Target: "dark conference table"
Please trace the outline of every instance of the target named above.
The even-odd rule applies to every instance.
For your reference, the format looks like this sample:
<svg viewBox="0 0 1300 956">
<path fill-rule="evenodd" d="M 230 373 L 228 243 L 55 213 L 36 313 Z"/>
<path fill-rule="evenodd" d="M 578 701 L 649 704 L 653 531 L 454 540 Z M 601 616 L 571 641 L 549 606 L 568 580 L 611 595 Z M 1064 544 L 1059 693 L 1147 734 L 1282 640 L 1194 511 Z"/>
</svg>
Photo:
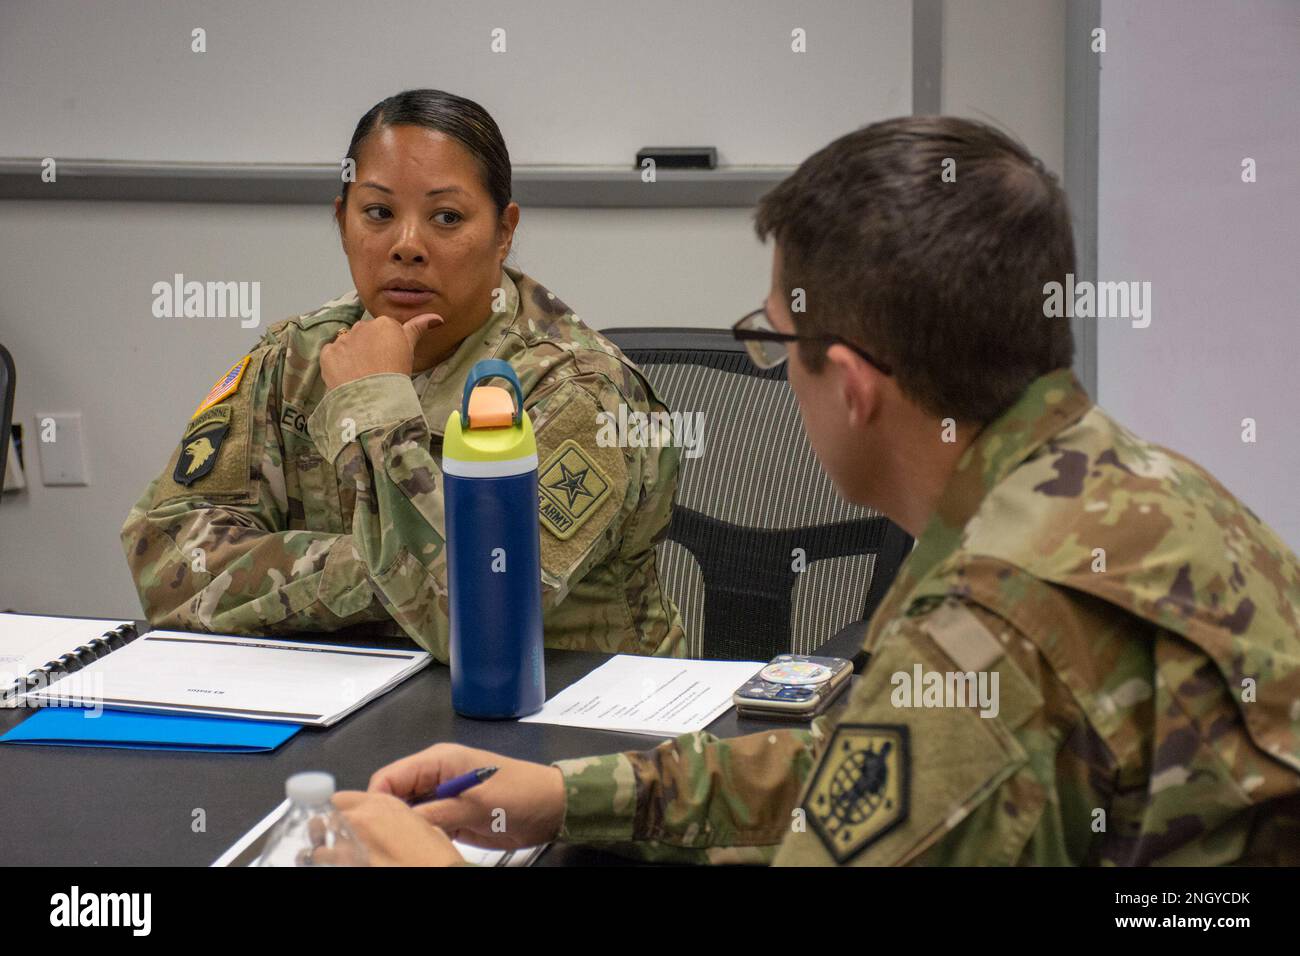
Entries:
<svg viewBox="0 0 1300 956">
<path fill-rule="evenodd" d="M 0 744 L 0 866 L 50 865 L 208 866 L 284 799 L 284 780 L 298 771 L 325 770 L 334 774 L 339 789 L 364 789 L 374 769 L 440 741 L 454 742 L 539 762 L 654 747 L 656 738 L 517 721 L 480 721 L 460 717 L 451 710 L 449 669 L 435 662 L 394 689 L 328 729 L 305 728 L 271 753 L 234 754 Z M 549 650 L 544 654 L 548 698 L 609 659 L 601 653 Z M 625 858 L 588 848 L 553 844 L 535 865 L 600 865 L 629 863 Z M 732 709 L 707 728 L 717 736 L 733 736 L 791 724 L 740 719 Z M 851 657 L 862 629 L 856 624 L 854 634 L 840 633 L 821 650 Z M 33 713 L 27 708 L 0 710 L 0 734 Z M 384 646 L 415 646 L 404 639 L 351 636 L 345 642 Z M 206 828 L 196 833 L 193 824 L 201 808 Z M 332 636 L 312 634 L 301 638 L 325 644 Z"/>
</svg>

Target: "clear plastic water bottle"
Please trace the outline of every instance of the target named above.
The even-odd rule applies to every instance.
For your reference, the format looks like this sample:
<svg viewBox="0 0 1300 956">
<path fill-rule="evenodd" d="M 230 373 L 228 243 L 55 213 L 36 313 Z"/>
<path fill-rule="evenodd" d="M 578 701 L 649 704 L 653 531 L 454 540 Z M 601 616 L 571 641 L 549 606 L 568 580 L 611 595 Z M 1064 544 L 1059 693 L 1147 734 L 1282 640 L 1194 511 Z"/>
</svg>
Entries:
<svg viewBox="0 0 1300 956">
<path fill-rule="evenodd" d="M 357 839 L 331 801 L 335 788 L 334 776 L 324 772 L 302 772 L 287 778 L 285 789 L 290 805 L 286 814 L 273 828 L 255 865 L 261 867 L 330 866 L 364 866 L 368 862 L 364 845 Z M 330 848 L 329 861 L 313 861 L 313 852 L 319 848 Z"/>
</svg>

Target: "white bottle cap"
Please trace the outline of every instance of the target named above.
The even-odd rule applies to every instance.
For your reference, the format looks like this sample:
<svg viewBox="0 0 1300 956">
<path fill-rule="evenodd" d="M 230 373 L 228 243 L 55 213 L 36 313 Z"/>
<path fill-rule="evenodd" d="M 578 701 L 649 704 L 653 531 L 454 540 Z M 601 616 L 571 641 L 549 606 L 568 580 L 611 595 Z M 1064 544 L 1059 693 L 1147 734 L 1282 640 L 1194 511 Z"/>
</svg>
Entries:
<svg viewBox="0 0 1300 956">
<path fill-rule="evenodd" d="M 335 791 L 335 779 L 331 774 L 324 772 L 300 772 L 288 778 L 285 787 L 286 795 L 291 801 L 308 804 L 319 804 L 328 801 Z"/>
</svg>

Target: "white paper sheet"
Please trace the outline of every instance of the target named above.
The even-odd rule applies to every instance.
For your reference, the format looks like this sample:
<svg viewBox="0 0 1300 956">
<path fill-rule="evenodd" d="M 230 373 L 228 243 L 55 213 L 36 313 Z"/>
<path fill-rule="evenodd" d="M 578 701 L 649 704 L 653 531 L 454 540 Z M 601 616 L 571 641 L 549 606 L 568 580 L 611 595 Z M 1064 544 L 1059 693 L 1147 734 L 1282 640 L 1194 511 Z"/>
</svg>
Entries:
<svg viewBox="0 0 1300 956">
<path fill-rule="evenodd" d="M 618 655 L 550 699 L 538 713 L 522 718 L 520 722 L 534 722 L 669 737 L 703 729 L 733 706 L 732 694 L 765 665 L 759 662 L 705 661 Z"/>
</svg>

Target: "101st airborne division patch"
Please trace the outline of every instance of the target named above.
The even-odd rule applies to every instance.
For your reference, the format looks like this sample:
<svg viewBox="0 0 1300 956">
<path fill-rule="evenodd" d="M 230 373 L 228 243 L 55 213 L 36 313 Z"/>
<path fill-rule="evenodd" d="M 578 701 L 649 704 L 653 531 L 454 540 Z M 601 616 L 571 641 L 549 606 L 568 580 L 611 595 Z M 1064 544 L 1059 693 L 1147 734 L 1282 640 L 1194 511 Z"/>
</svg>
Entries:
<svg viewBox="0 0 1300 956">
<path fill-rule="evenodd" d="M 187 487 L 210 472 L 216 463 L 219 450 L 230 428 L 232 409 L 229 403 L 210 408 L 196 415 L 187 426 L 181 442 L 181 448 L 173 474 L 173 480 L 178 484 Z"/>
<path fill-rule="evenodd" d="M 542 525 L 557 538 L 565 540 L 572 536 L 599 507 L 608 495 L 611 487 L 608 478 L 587 455 L 582 446 L 572 439 L 566 439 L 539 469 L 538 485 L 539 495 L 539 514 Z"/>
<path fill-rule="evenodd" d="M 838 863 L 845 863 L 907 819 L 909 804 L 909 729 L 904 725 L 843 724 L 836 727 L 802 805 L 821 841 Z"/>
</svg>

